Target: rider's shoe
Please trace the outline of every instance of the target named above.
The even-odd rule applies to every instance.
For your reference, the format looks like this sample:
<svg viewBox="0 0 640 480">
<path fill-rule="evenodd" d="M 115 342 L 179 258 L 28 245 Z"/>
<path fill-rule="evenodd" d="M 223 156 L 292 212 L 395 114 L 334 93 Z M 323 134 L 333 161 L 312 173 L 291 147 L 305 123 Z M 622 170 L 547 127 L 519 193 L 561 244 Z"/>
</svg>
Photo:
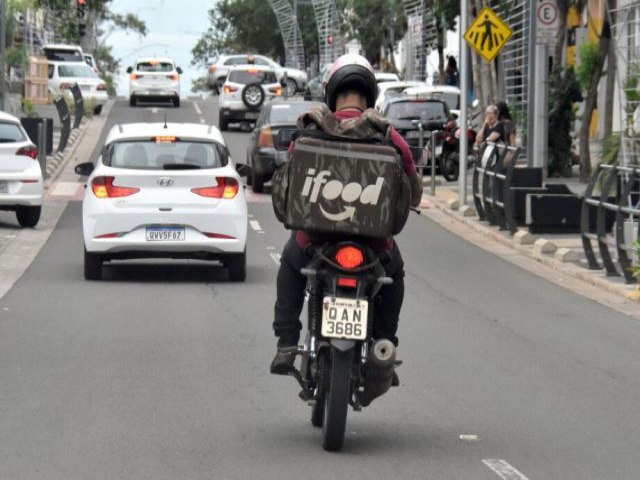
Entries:
<svg viewBox="0 0 640 480">
<path fill-rule="evenodd" d="M 287 346 L 285 347 L 278 347 L 277 352 L 270 366 L 270 373 L 278 375 L 287 375 L 295 370 L 294 363 L 297 352 L 297 346 Z"/>
</svg>

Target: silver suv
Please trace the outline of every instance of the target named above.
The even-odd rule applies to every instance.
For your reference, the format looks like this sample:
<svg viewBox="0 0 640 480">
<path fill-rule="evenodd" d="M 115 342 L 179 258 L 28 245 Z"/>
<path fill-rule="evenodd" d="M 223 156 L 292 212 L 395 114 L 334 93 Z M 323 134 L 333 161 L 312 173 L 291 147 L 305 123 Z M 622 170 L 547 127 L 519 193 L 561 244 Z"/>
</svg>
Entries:
<svg viewBox="0 0 640 480">
<path fill-rule="evenodd" d="M 238 122 L 255 122 L 259 115 L 261 107 L 266 100 L 282 95 L 283 89 L 274 70 L 268 67 L 252 65 L 245 65 L 231 68 L 220 90 L 219 108 L 219 129 L 226 132 L 229 123 Z"/>
<path fill-rule="evenodd" d="M 180 107 L 180 76 L 183 70 L 179 67 L 176 67 L 174 62 L 171 58 L 165 57 L 144 57 L 137 60 L 134 67 L 128 67 L 127 72 L 130 76 L 129 88 L 130 94 L 130 106 L 136 106 L 139 100 L 152 101 L 167 100 L 171 100 L 175 107 Z"/>
<path fill-rule="evenodd" d="M 285 80 L 288 95 L 292 95 L 299 91 L 304 91 L 308 81 L 307 74 L 303 71 L 291 68 L 283 67 L 273 60 L 263 55 L 243 54 L 236 54 L 234 55 L 221 55 L 209 66 L 208 73 L 208 85 L 214 92 L 219 93 L 231 68 L 241 65 L 249 65 L 269 67 L 273 69 L 276 73 L 278 81 Z"/>
</svg>

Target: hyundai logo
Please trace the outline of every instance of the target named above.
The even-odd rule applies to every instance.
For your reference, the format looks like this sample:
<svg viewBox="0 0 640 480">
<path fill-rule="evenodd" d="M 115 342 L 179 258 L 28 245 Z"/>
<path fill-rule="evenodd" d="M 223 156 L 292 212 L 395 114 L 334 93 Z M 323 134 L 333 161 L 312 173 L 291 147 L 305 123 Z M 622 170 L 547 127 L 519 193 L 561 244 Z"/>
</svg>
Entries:
<svg viewBox="0 0 640 480">
<path fill-rule="evenodd" d="M 157 184 L 160 186 L 164 187 L 168 187 L 174 184 L 174 180 L 171 178 L 166 177 L 162 177 L 157 180 Z"/>
</svg>

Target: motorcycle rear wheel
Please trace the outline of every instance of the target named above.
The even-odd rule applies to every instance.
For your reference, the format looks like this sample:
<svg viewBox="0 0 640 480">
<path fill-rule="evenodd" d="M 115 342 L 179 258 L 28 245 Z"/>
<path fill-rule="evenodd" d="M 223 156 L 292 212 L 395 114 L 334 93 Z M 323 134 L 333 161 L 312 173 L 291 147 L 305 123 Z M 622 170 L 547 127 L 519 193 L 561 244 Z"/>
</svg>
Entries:
<svg viewBox="0 0 640 480">
<path fill-rule="evenodd" d="M 460 164 L 459 159 L 459 155 L 452 152 L 450 152 L 443 155 L 441 161 L 440 169 L 443 177 L 448 181 L 456 181 L 459 176 Z"/>
<path fill-rule="evenodd" d="M 346 422 L 350 393 L 350 381 L 352 364 L 353 350 L 342 352 L 332 347 L 331 352 L 330 378 L 328 389 L 325 393 L 324 408 L 323 435 L 323 448 L 328 451 L 340 451 L 343 445 L 346 426 Z"/>
</svg>

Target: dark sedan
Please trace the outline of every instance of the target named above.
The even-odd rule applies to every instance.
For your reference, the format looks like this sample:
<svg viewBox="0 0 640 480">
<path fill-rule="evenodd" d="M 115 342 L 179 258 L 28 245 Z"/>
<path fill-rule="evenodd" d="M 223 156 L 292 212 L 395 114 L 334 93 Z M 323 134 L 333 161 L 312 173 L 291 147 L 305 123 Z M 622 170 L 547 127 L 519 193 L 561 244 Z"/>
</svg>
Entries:
<svg viewBox="0 0 640 480">
<path fill-rule="evenodd" d="M 264 105 L 255 126 L 247 152 L 247 162 L 252 168 L 252 175 L 248 178 L 248 182 L 252 187 L 253 192 L 259 193 L 263 192 L 264 182 L 269 181 L 276 168 L 286 159 L 286 152 L 292 136 L 296 129 L 296 121 L 299 116 L 306 112 L 312 107 L 321 105 L 321 103 L 289 98 L 276 99 L 269 103 Z"/>
</svg>

